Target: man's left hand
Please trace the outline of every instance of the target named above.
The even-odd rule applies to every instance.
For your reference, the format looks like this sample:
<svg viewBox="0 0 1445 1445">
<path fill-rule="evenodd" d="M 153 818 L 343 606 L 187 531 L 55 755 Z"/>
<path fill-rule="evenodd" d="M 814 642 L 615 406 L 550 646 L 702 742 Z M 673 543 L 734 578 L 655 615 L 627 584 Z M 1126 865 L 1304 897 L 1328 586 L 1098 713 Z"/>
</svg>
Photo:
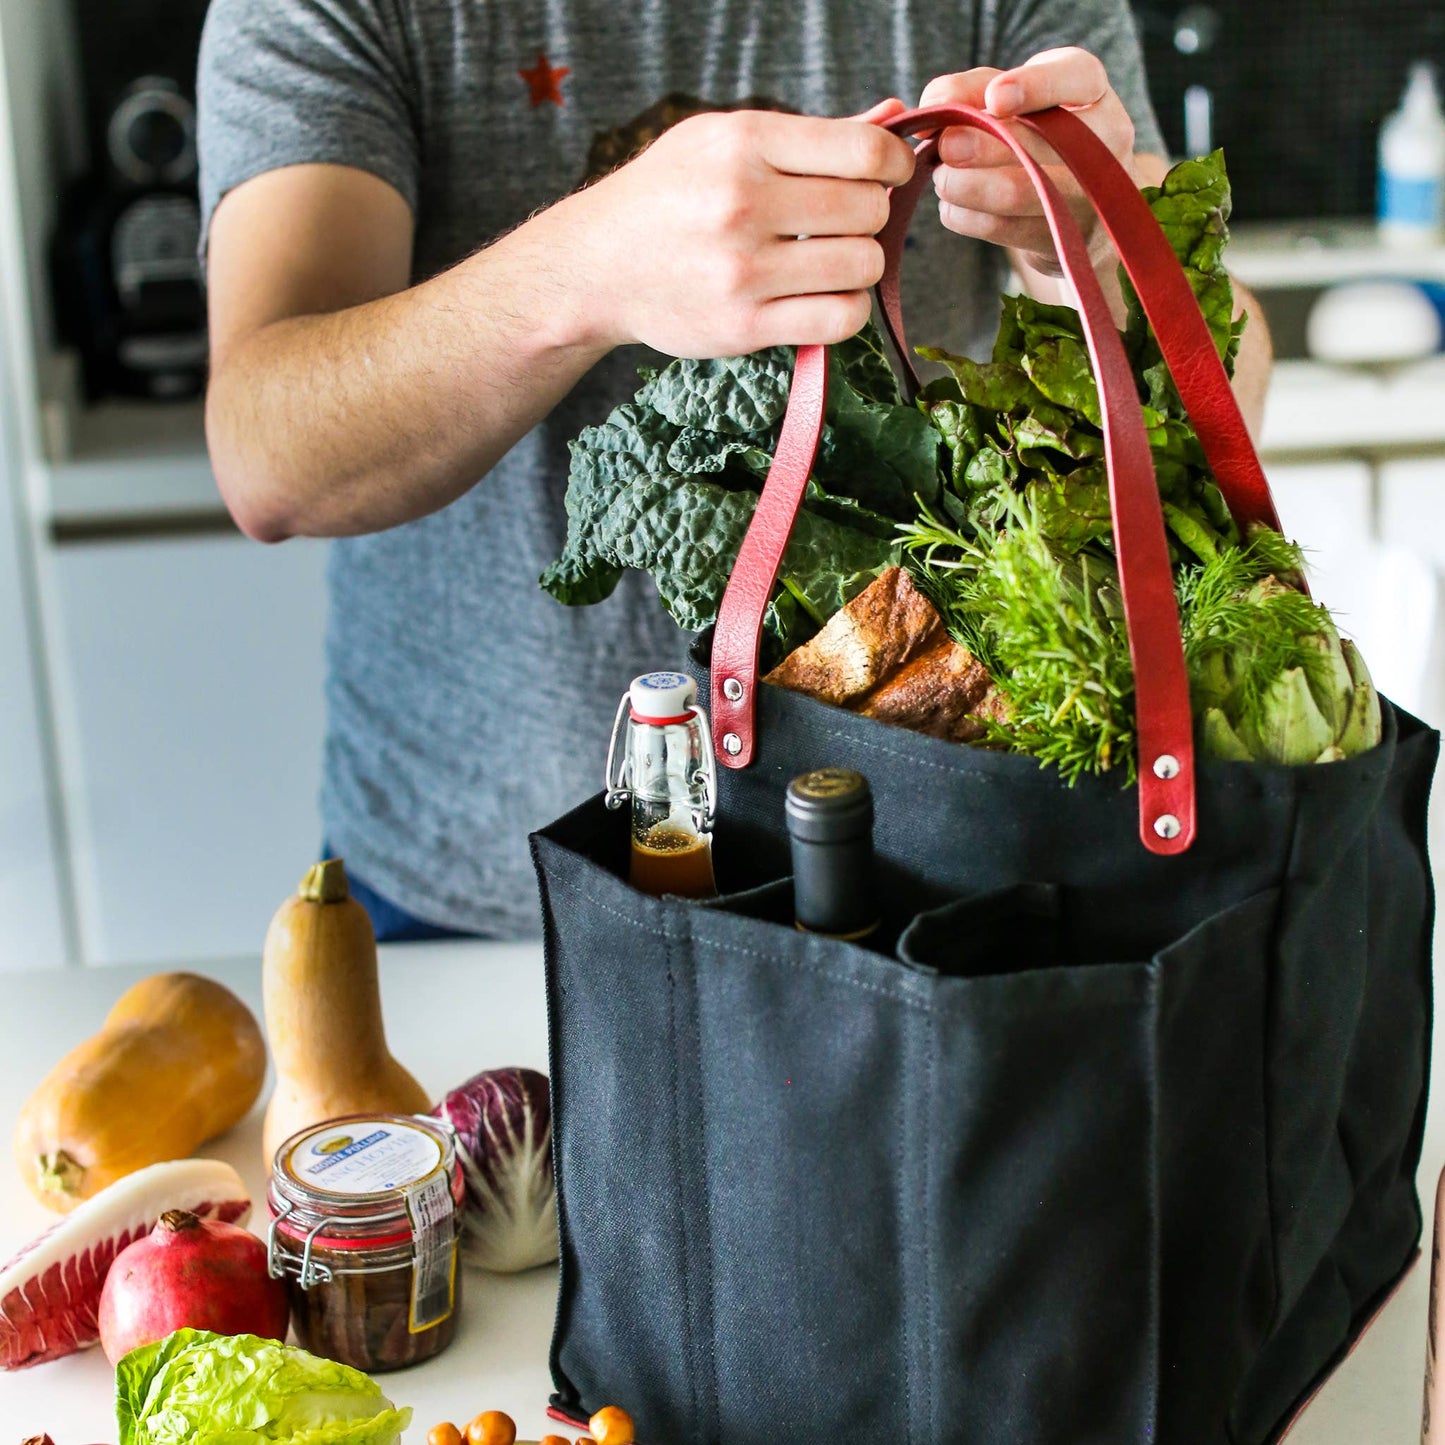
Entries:
<svg viewBox="0 0 1445 1445">
<path fill-rule="evenodd" d="M 973 128 L 953 127 L 942 132 L 934 178 L 943 224 L 955 232 L 1003 245 L 1015 254 L 1015 259 L 1045 277 L 1062 274 L 1039 196 L 1011 151 L 1003 143 Z M 1133 149 L 1135 136 L 1132 118 L 1110 83 L 1104 65 L 1096 56 L 1077 47 L 1043 51 L 1011 71 L 983 68 L 936 78 L 923 92 L 920 104 L 967 104 L 1003 119 L 1057 106 L 1072 110 L 1095 132 L 1140 184 L 1157 182 L 1159 175 L 1140 175 Z M 1058 157 L 1035 136 L 1025 137 L 1030 152 L 1049 165 L 1050 174 L 1074 206 L 1099 267 L 1108 263 L 1109 246 L 1071 176 L 1056 164 Z"/>
</svg>

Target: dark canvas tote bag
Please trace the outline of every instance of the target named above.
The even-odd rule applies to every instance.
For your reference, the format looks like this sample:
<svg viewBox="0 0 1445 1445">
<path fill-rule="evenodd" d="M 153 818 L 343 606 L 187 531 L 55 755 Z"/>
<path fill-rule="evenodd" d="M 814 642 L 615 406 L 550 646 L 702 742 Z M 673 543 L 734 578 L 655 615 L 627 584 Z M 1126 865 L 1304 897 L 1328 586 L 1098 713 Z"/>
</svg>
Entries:
<svg viewBox="0 0 1445 1445">
<path fill-rule="evenodd" d="M 882 1440 L 932 1445 L 1259 1445 L 1274 1440 L 1416 1257 L 1421 1221 L 1415 1189 L 1428 1073 L 1433 902 L 1424 823 L 1438 735 L 1385 702 L 1383 743 L 1350 761 L 1301 768 L 1197 761 L 1158 498 L 1132 378 L 1067 205 L 1009 132 L 981 113 L 953 107 L 898 118 L 901 134 L 969 123 L 1012 143 L 1040 189 L 1085 318 L 1105 412 L 1116 540 L 1138 687 L 1140 786 L 1092 777 L 1071 788 L 1031 760 L 917 736 L 756 682 L 760 621 L 823 421 L 823 349 L 803 347 L 778 454 L 711 638 L 695 653 L 723 768 L 715 853 L 724 896 L 707 904 L 643 897 L 626 884 L 628 829 L 597 796 L 533 838 L 544 911 L 561 1264 L 552 1364 L 556 1408 L 574 1416 L 621 1402 L 651 1445 Z M 1055 111 L 1026 120 L 1076 174 L 1123 255 L 1236 518 L 1273 521 L 1267 488 L 1189 287 L 1134 185 L 1077 118 Z M 829 764 L 857 767 L 874 786 L 878 886 L 890 952 L 804 934 L 793 929 L 782 791 L 798 771 Z M 893 262 L 935 149 L 925 138 L 915 181 L 897 193 L 885 243 Z M 900 343 L 895 265 L 883 309 Z"/>
</svg>

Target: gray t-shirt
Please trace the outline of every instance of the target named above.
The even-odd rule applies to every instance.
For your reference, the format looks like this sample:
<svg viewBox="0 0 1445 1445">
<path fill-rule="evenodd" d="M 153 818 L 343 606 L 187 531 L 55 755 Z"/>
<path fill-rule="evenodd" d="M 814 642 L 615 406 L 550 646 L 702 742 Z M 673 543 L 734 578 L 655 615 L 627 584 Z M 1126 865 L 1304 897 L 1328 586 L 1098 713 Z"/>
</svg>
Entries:
<svg viewBox="0 0 1445 1445">
<path fill-rule="evenodd" d="M 627 149 L 631 122 L 675 94 L 722 105 L 753 97 L 816 114 L 851 115 L 892 94 L 912 104 L 931 77 L 982 65 L 1009 67 L 1048 47 L 1077 44 L 1099 54 L 1135 119 L 1139 149 L 1162 153 L 1127 0 L 813 0 L 634 0 L 213 0 L 205 27 L 199 78 L 203 215 L 246 179 L 290 163 L 329 162 L 364 168 L 396 187 L 416 216 L 413 276 L 419 281 L 457 262 L 577 185 L 594 159 Z M 537 575 L 562 549 L 568 440 L 632 392 L 642 351 L 610 356 L 468 493 L 439 513 L 377 535 L 340 540 L 331 547 L 323 820 L 329 842 L 368 884 L 424 920 L 495 936 L 533 936 L 540 924 L 526 835 L 601 787 L 608 733 L 618 699 L 637 672 L 676 664 L 685 641 L 645 579 L 631 574 L 608 602 L 567 610 L 538 590 Z M 1003 253 L 950 234 L 921 212 L 905 262 L 905 305 L 912 298 L 916 339 L 978 353 L 995 331 Z"/>
</svg>

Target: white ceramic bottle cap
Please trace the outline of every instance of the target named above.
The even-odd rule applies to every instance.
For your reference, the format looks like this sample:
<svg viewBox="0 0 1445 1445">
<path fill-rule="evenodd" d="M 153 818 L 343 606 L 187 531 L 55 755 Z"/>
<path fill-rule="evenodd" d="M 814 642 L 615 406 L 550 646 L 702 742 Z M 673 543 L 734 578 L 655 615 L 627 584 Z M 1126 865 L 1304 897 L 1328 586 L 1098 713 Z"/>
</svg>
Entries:
<svg viewBox="0 0 1445 1445">
<path fill-rule="evenodd" d="M 659 671 L 643 675 L 633 680 L 629 690 L 629 700 L 633 715 L 642 720 L 670 720 L 686 716 L 697 695 L 697 686 L 693 679 L 679 672 Z"/>
</svg>

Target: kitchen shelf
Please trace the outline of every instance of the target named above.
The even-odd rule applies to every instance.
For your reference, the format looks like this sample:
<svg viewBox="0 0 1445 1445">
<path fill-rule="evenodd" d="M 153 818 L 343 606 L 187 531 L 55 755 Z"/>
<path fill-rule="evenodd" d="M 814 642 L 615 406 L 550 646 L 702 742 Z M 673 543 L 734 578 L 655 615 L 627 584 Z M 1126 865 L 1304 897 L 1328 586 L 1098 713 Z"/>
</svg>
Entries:
<svg viewBox="0 0 1445 1445">
<path fill-rule="evenodd" d="M 1358 219 L 1337 219 L 1308 222 L 1274 223 L 1251 222 L 1232 225 L 1227 264 L 1230 272 L 1249 288 L 1318 288 L 1349 280 L 1393 278 L 1445 281 L 1445 244 L 1419 249 L 1404 249 L 1383 245 L 1372 222 Z"/>
<path fill-rule="evenodd" d="M 1278 362 L 1273 371 L 1259 451 L 1265 463 L 1345 456 L 1384 460 L 1396 457 L 1445 454 L 1445 355 L 1401 366 L 1347 367 L 1299 360 Z"/>
<path fill-rule="evenodd" d="M 203 403 L 112 402 L 65 413 L 51 429 L 51 457 L 32 480 L 38 512 L 56 540 L 80 540 L 103 535 L 227 529 L 229 518 L 215 484 L 205 446 Z"/>
</svg>

